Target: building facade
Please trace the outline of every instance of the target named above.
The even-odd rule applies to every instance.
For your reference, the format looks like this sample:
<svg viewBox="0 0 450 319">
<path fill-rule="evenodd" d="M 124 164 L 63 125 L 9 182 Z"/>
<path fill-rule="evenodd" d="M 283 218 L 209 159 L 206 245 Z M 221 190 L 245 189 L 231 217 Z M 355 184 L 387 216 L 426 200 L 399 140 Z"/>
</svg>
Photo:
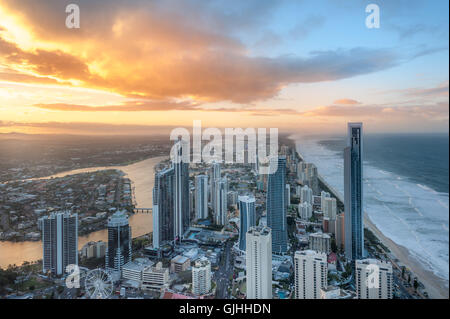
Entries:
<svg viewBox="0 0 450 319">
<path fill-rule="evenodd" d="M 203 295 L 208 294 L 211 290 L 211 264 L 208 259 L 204 258 L 203 259 L 197 260 L 192 268 L 192 292 L 197 295 Z"/>
<path fill-rule="evenodd" d="M 250 227 L 256 226 L 255 196 L 238 196 L 238 204 L 240 221 L 239 238 L 239 249 L 245 252 L 246 248 L 246 236 L 247 232 Z"/>
<path fill-rule="evenodd" d="M 295 299 L 321 299 L 321 289 L 327 288 L 327 274 L 328 270 L 327 257 L 325 253 L 318 252 L 311 250 L 306 250 L 302 251 L 297 251 L 294 256 L 295 284 Z"/>
<path fill-rule="evenodd" d="M 272 299 L 272 236 L 270 228 L 266 227 L 255 226 L 250 228 L 247 233 L 246 244 L 246 263 L 247 293 L 247 299 Z"/>
<path fill-rule="evenodd" d="M 195 179 L 195 205 L 196 219 L 200 220 L 208 218 L 208 175 L 197 175 Z"/>
<path fill-rule="evenodd" d="M 313 213 L 313 210 L 312 205 L 307 202 L 302 202 L 304 203 L 298 204 L 298 207 L 299 217 L 304 220 L 308 220 L 312 217 Z"/>
<path fill-rule="evenodd" d="M 393 273 L 392 266 L 389 262 L 373 259 L 364 259 L 355 261 L 355 273 L 356 293 L 358 299 L 392 299 L 393 295 Z"/>
<path fill-rule="evenodd" d="M 300 193 L 300 201 L 301 203 L 305 203 L 305 202 L 311 205 L 313 204 L 313 192 L 311 188 L 306 185 L 302 187 Z"/>
<path fill-rule="evenodd" d="M 345 255 L 348 260 L 355 261 L 364 257 L 364 236 L 363 213 L 363 190 L 362 177 L 363 173 L 362 164 L 363 158 L 362 123 L 348 123 L 348 129 L 347 146 L 344 151 L 344 195 L 345 217 Z"/>
<path fill-rule="evenodd" d="M 175 240 L 181 240 L 185 232 L 189 227 L 190 223 L 189 196 L 189 153 L 188 144 L 182 140 L 178 140 L 173 147 L 173 151 L 172 166 L 174 170 L 174 210 L 175 214 L 174 219 L 175 224 L 174 227 L 174 232 Z"/>
<path fill-rule="evenodd" d="M 129 225 L 128 216 L 125 211 L 118 211 L 109 217 L 107 226 L 108 230 L 108 245 L 105 256 L 105 267 L 110 270 L 121 271 L 123 266 L 131 261 L 132 252 L 131 243 L 132 245 L 131 228 Z"/>
<path fill-rule="evenodd" d="M 277 158 L 272 158 L 270 165 L 274 165 L 274 161 L 277 161 L 277 168 L 276 172 L 268 175 L 268 185 L 266 206 L 267 214 L 267 224 L 270 228 L 272 233 L 272 252 L 278 254 L 282 254 L 287 252 L 287 224 L 285 192 L 286 190 L 285 182 L 286 176 L 286 158 L 281 156 Z"/>
<path fill-rule="evenodd" d="M 329 254 L 331 251 L 331 237 L 327 234 L 319 232 L 318 233 L 314 233 L 309 235 L 309 249 L 312 250 L 325 253 L 325 254 Z"/>
<path fill-rule="evenodd" d="M 166 242 L 172 242 L 175 238 L 175 208 L 174 204 L 175 188 L 175 171 L 173 167 L 159 171 L 155 175 L 155 180 L 153 192 L 153 208 L 152 212 L 153 216 L 153 248 L 159 248 Z"/>
<path fill-rule="evenodd" d="M 40 218 L 39 222 L 41 226 L 42 234 L 43 258 L 43 272 L 46 273 L 50 272 L 55 275 L 61 275 L 65 273 L 67 266 L 71 264 L 78 265 L 78 215 L 67 212 L 59 212 L 57 213 L 52 213 L 51 215 Z"/>
<path fill-rule="evenodd" d="M 216 179 L 215 184 L 214 190 L 215 194 L 214 199 L 215 197 L 214 204 L 214 216 L 216 225 L 226 225 L 227 221 L 227 213 L 228 207 L 227 202 L 228 190 L 228 186 L 227 177 Z"/>
</svg>

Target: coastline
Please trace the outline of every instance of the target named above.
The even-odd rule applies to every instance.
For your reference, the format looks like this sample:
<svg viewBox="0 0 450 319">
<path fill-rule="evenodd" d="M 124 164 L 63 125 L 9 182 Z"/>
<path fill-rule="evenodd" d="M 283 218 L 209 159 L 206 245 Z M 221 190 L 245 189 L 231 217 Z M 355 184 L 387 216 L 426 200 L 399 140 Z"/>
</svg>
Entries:
<svg viewBox="0 0 450 319">
<path fill-rule="evenodd" d="M 383 245 L 385 245 L 391 252 L 386 254 L 391 255 L 393 260 L 397 259 L 402 264 L 410 270 L 419 280 L 424 286 L 431 299 L 449 299 L 448 281 L 447 283 L 445 279 L 440 278 L 431 271 L 424 268 L 424 267 L 417 259 L 412 256 L 407 248 L 396 243 L 382 233 L 370 219 L 366 213 L 364 215 L 364 222 L 368 229 L 373 232 Z"/>
<path fill-rule="evenodd" d="M 435 299 L 449 299 L 449 282 L 438 276 L 431 271 L 427 269 L 411 254 L 407 248 L 398 244 L 383 234 L 371 220 L 365 212 L 364 214 L 364 223 L 367 228 L 374 233 L 380 242 L 390 250 L 390 253 L 387 253 L 391 260 L 394 261 L 398 260 L 399 263 L 403 265 L 411 271 L 413 275 L 417 277 L 419 281 L 423 284 L 430 298 Z M 335 190 L 332 186 L 328 184 L 319 172 L 318 177 L 329 189 L 329 190 L 339 202 L 340 200 L 343 205 L 343 199 L 339 192 Z M 288 137 L 294 144 L 297 155 L 303 160 L 301 153 L 297 150 L 297 142 L 294 136 Z"/>
</svg>

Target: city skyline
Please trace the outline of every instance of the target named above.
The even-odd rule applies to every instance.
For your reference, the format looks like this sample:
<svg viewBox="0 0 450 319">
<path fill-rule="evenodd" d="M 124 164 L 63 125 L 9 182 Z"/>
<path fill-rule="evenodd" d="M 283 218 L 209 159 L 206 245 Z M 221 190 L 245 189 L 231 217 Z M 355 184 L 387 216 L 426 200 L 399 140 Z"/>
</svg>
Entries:
<svg viewBox="0 0 450 319">
<path fill-rule="evenodd" d="M 314 0 L 0 0 L 0 299 L 183 299 L 185 306 L 167 308 L 168 312 L 199 315 L 252 313 L 261 304 L 271 306 L 271 300 L 318 299 L 449 299 L 449 72 L 449 0 Z M 230 308 L 206 305 L 211 298 L 225 300 Z M 239 300 L 258 299 L 249 308 Z"/>
</svg>

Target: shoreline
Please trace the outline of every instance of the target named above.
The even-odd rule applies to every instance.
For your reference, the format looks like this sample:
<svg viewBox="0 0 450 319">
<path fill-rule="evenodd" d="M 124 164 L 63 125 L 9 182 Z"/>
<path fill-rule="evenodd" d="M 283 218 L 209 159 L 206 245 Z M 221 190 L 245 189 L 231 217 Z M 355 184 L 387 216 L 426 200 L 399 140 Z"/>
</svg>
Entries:
<svg viewBox="0 0 450 319">
<path fill-rule="evenodd" d="M 374 233 L 380 242 L 391 251 L 387 254 L 391 256 L 391 260 L 396 260 L 410 270 L 413 275 L 417 277 L 420 282 L 424 285 L 426 291 L 431 299 L 449 299 L 449 286 L 448 281 L 438 276 L 431 271 L 427 269 L 411 254 L 407 248 L 396 243 L 381 232 L 378 228 L 370 219 L 367 213 L 364 211 L 364 223 L 367 228 Z M 328 187 L 330 192 L 335 196 L 337 200 L 343 202 L 343 200 L 338 192 L 330 185 L 326 181 L 318 172 L 318 178 Z M 301 154 L 297 149 L 297 140 L 293 137 L 288 138 L 292 140 L 295 146 L 295 150 L 299 158 L 303 160 Z"/>
<path fill-rule="evenodd" d="M 444 279 L 438 276 L 431 271 L 426 269 L 414 256 L 412 256 L 408 249 L 405 247 L 396 243 L 381 232 L 374 223 L 370 219 L 366 212 L 364 215 L 364 222 L 368 229 L 373 232 L 383 245 L 385 245 L 391 252 L 386 254 L 393 256 L 391 259 L 397 260 L 412 272 L 424 286 L 426 291 L 431 299 L 448 299 L 449 297 L 448 282 Z"/>
</svg>

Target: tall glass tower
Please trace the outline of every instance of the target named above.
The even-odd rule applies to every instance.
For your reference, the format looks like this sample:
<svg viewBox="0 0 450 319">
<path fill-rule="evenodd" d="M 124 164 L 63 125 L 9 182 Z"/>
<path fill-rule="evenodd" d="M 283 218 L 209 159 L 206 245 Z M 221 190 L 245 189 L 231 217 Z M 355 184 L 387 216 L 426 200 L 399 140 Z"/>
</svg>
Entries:
<svg viewBox="0 0 450 319">
<path fill-rule="evenodd" d="M 286 190 L 285 182 L 286 174 L 286 158 L 283 156 L 278 156 L 278 158 L 271 159 L 271 161 L 278 161 L 278 166 L 276 172 L 268 175 L 268 184 L 266 208 L 267 212 L 267 225 L 272 229 L 272 253 L 281 254 L 287 252 L 287 229 L 286 206 L 285 194 Z"/>
<path fill-rule="evenodd" d="M 121 271 L 123 265 L 131 261 L 132 252 L 131 247 L 132 242 L 131 238 L 131 228 L 129 225 L 128 217 L 125 211 L 118 211 L 108 218 L 108 245 L 105 257 L 105 267 L 112 270 Z"/>
<path fill-rule="evenodd" d="M 197 175 L 195 179 L 195 205 L 196 219 L 204 219 L 208 218 L 208 175 Z"/>
<path fill-rule="evenodd" d="M 256 226 L 255 198 L 254 196 L 238 196 L 238 204 L 240 220 L 239 239 L 239 249 L 246 252 L 246 234 L 250 227 Z"/>
<path fill-rule="evenodd" d="M 183 151 L 189 151 L 185 144 L 181 139 L 174 144 L 175 151 L 174 158 L 172 162 L 172 165 L 174 169 L 175 179 L 174 201 L 175 209 L 175 240 L 181 240 L 185 232 L 188 228 L 190 224 L 189 199 L 189 158 L 183 155 Z"/>
<path fill-rule="evenodd" d="M 345 254 L 347 259 L 352 261 L 364 258 L 364 236 L 363 213 L 363 196 L 362 173 L 362 157 L 363 153 L 362 140 L 362 123 L 348 123 L 348 131 L 347 146 L 344 151 L 344 194 L 345 216 Z"/>
<path fill-rule="evenodd" d="M 41 224 L 42 234 L 43 258 L 43 272 L 45 273 L 50 272 L 54 274 L 61 275 L 65 272 L 66 266 L 72 264 L 78 265 L 78 215 L 67 212 L 58 212 L 44 217 L 40 218 L 39 223 Z"/>
<path fill-rule="evenodd" d="M 174 168 L 172 167 L 163 170 L 155 174 L 155 182 L 153 192 L 153 247 L 158 248 L 165 242 L 172 242 L 174 239 L 174 224 L 175 226 L 174 217 Z"/>
</svg>

